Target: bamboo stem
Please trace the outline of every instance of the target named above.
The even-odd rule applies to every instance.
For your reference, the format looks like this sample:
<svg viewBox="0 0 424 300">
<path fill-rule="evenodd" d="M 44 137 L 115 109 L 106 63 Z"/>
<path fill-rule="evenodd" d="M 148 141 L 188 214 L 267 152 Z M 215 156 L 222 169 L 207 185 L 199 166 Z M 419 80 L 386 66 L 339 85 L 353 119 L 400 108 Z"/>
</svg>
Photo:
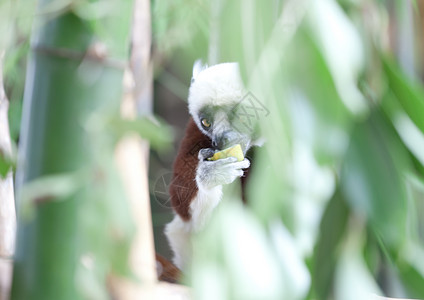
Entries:
<svg viewBox="0 0 424 300">
<path fill-rule="evenodd" d="M 98 157 L 108 157 L 113 143 L 104 142 L 105 131 L 95 131 L 90 121 L 94 115 L 112 115 L 118 109 L 122 92 L 122 81 L 124 70 L 119 67 L 111 67 L 109 61 L 125 61 L 128 53 L 132 0 L 109 2 L 120 9 L 102 17 L 88 21 L 71 11 L 52 17 L 41 14 L 36 17 L 32 44 L 38 47 L 31 52 L 26 75 L 19 161 L 16 179 L 18 195 L 18 230 L 13 272 L 12 299 L 50 299 L 73 300 L 87 298 L 86 294 L 94 291 L 84 287 L 84 270 L 93 275 L 98 285 L 97 293 L 103 293 L 103 276 L 106 271 L 101 269 L 94 275 L 93 268 L 84 263 L 84 251 L 94 248 L 86 242 L 91 237 L 84 226 L 83 209 L 88 202 L 103 196 L 99 189 L 102 184 L 105 188 L 110 178 L 101 171 L 110 167 L 109 161 Z M 63 174 L 74 174 L 79 171 L 90 179 L 84 182 L 76 183 L 78 187 L 67 193 L 52 194 L 48 201 L 40 202 L 19 197 L 19 191 L 32 182 L 48 177 L 56 179 Z M 67 49 L 66 53 L 87 53 L 82 61 L 53 52 L 47 53 L 36 49 Z M 38 3 L 38 12 L 55 1 L 43 0 Z M 102 229 L 96 228 L 92 234 L 99 233 L 100 242 L 112 237 L 103 235 Z M 87 191 L 94 187 L 89 184 L 92 177 L 98 176 L 92 195 Z M 26 206 L 33 210 L 31 217 L 24 214 Z M 100 256 L 99 250 L 95 248 L 94 255 Z M 99 26 L 93 31 L 92 22 Z"/>
</svg>

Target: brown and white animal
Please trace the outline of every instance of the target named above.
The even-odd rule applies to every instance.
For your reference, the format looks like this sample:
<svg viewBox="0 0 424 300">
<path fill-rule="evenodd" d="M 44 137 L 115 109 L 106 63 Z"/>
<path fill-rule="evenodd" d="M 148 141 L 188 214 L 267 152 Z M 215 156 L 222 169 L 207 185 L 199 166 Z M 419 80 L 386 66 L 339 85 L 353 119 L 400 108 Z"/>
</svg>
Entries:
<svg viewBox="0 0 424 300">
<path fill-rule="evenodd" d="M 203 229 L 214 209 L 221 202 L 223 185 L 229 184 L 241 176 L 243 185 L 244 176 L 251 163 L 246 157 L 242 162 L 233 157 L 211 161 L 206 160 L 216 152 L 239 143 L 245 155 L 248 150 L 256 144 L 256 134 L 252 127 L 246 126 L 246 116 L 242 101 L 246 94 L 237 63 L 225 63 L 205 68 L 199 63 L 195 63 L 193 70 L 193 77 L 189 91 L 188 104 L 191 117 L 189 121 L 175 161 L 173 179 L 170 186 L 171 201 L 176 217 L 165 227 L 165 232 L 174 254 L 173 262 L 179 268 L 183 270 L 190 260 L 191 254 L 191 235 Z"/>
</svg>

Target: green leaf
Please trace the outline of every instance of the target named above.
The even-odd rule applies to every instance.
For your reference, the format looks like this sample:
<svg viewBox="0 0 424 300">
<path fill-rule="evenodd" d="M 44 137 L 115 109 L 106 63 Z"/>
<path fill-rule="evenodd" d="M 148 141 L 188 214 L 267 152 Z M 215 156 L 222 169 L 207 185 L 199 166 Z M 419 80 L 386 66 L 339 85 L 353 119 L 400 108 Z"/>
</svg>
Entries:
<svg viewBox="0 0 424 300">
<path fill-rule="evenodd" d="M 20 191 L 20 200 L 22 203 L 22 216 L 25 220 L 29 220 L 33 215 L 35 204 L 38 204 L 51 201 L 59 201 L 67 199 L 81 188 L 82 182 L 79 174 L 73 173 L 65 174 L 47 175 L 40 177 L 25 184 Z"/>
<path fill-rule="evenodd" d="M 349 213 L 349 209 L 344 200 L 341 192 L 337 190 L 328 204 L 321 220 L 319 237 L 314 250 L 313 261 L 313 287 L 316 293 L 317 299 L 328 299 L 333 283 L 335 268 L 337 263 L 338 251 L 339 246 L 346 230 L 346 226 Z"/>
<path fill-rule="evenodd" d="M 253 161 L 249 175 L 246 193 L 248 200 L 249 206 L 255 214 L 258 219 L 265 224 L 271 219 L 276 218 L 281 218 L 286 226 L 292 231 L 295 223 L 294 209 L 292 201 L 288 200 L 292 188 L 283 179 L 284 173 L 279 169 L 270 167 L 276 164 L 269 154 L 269 148 L 273 147 L 278 153 L 278 146 L 274 140 L 263 147 L 256 149 L 253 157 L 249 152 L 247 158 Z M 261 199 L 267 199 L 266 203 Z M 275 171 L 280 170 L 280 172 Z"/>
<path fill-rule="evenodd" d="M 383 295 L 375 279 L 368 269 L 361 252 L 364 245 L 365 224 L 361 218 L 350 217 L 349 226 L 344 235 L 342 244 L 340 248 L 340 256 L 337 265 L 334 278 L 334 299 L 352 300 L 363 299 L 370 299 L 370 295 Z"/>
<path fill-rule="evenodd" d="M 289 74 L 288 79 L 299 95 L 292 104 L 294 112 L 290 114 L 295 132 L 296 137 L 309 139 L 308 142 L 313 144 L 315 158 L 322 164 L 332 164 L 343 156 L 345 147 L 342 145 L 346 139 L 347 133 L 352 125 L 353 116 L 346 107 L 337 90 L 336 85 L 325 59 L 322 53 L 313 38 L 312 33 L 302 28 L 297 35 L 287 54 L 287 66 L 289 69 Z M 300 57 L 302 57 L 302 64 L 298 63 Z"/>
<path fill-rule="evenodd" d="M 310 101 L 318 115 L 329 124 L 340 126 L 342 128 L 346 126 L 352 116 L 344 104 L 338 93 L 334 80 L 324 57 L 310 33 L 305 30 L 301 30 L 294 41 L 293 46 L 289 50 L 287 62 L 290 68 L 293 73 L 290 73 L 290 80 L 295 80 L 292 84 L 301 88 L 312 101 Z M 302 57 L 302 64 L 298 64 L 298 57 Z"/>
<path fill-rule="evenodd" d="M 407 209 L 406 200 L 407 202 L 403 177 L 405 171 L 410 167 L 408 153 L 391 125 L 378 112 L 374 112 L 366 122 L 357 125 L 352 134 L 350 144 L 345 159 L 341 174 L 341 185 L 343 193 L 354 211 L 368 220 L 371 226 L 382 238 L 384 242 L 390 246 L 398 245 L 404 240 Z"/>
<path fill-rule="evenodd" d="M 377 236 L 375 236 L 374 232 L 367 228 L 366 240 L 364 245 L 363 254 L 364 260 L 371 274 L 373 274 L 375 277 L 378 273 L 382 258 L 382 253 L 386 255 L 387 260 L 391 262 L 391 258 L 386 251 L 383 244 L 379 243 L 380 241 Z"/>
<path fill-rule="evenodd" d="M 15 161 L 6 155 L 0 150 L 0 179 L 5 178 L 11 169 L 15 168 Z"/>
<path fill-rule="evenodd" d="M 172 129 L 163 122 L 151 119 L 152 118 L 143 117 L 135 120 L 113 119 L 111 121 L 111 129 L 119 138 L 129 133 L 137 133 L 143 138 L 147 140 L 151 143 L 151 146 L 157 150 L 169 149 L 173 139 Z"/>
<path fill-rule="evenodd" d="M 386 73 L 390 89 L 396 97 L 395 97 L 399 102 L 405 111 L 420 130 L 424 133 L 424 88 L 420 84 L 412 82 L 395 66 L 395 64 L 387 59 L 383 60 L 384 64 L 384 69 Z"/>
<path fill-rule="evenodd" d="M 12 141 L 17 141 L 19 137 L 20 128 L 22 116 L 22 101 L 18 100 L 13 101 L 9 102 L 10 104 L 8 112 L 9 124 L 9 128 L 10 134 Z"/>
<path fill-rule="evenodd" d="M 240 203 L 233 201 L 224 201 L 220 207 L 213 216 L 206 229 L 193 239 L 193 259 L 189 274 L 191 283 L 193 287 L 194 299 L 224 299 L 223 294 L 229 299 L 298 299 L 292 295 L 299 291 L 293 291 L 294 285 L 290 281 L 295 279 L 293 275 L 289 278 L 284 278 L 285 269 L 281 268 L 275 252 L 272 247 L 265 230 L 249 211 L 244 209 Z M 212 291 L 210 283 L 214 287 Z"/>
<path fill-rule="evenodd" d="M 407 288 L 409 292 L 409 296 L 420 299 L 424 299 L 424 278 L 422 274 L 412 265 L 407 263 L 403 264 L 400 264 L 399 269 L 399 274 L 401 279 L 403 283 Z"/>
<path fill-rule="evenodd" d="M 10 169 L 11 165 L 8 161 L 4 156 L 0 155 L 0 178 L 5 178 L 5 177 L 8 173 Z"/>
</svg>

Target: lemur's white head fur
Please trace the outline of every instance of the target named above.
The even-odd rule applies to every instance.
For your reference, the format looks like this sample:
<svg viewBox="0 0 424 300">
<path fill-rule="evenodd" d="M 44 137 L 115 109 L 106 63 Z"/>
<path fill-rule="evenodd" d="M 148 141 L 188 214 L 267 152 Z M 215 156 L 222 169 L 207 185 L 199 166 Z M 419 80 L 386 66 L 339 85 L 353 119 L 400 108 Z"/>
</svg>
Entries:
<svg viewBox="0 0 424 300">
<path fill-rule="evenodd" d="M 196 62 L 193 69 L 193 76 L 191 85 L 189 91 L 188 102 L 190 114 L 194 117 L 198 115 L 200 109 L 206 105 L 219 106 L 235 104 L 239 102 L 245 95 L 246 91 L 241 78 L 238 63 L 224 63 L 208 67 L 203 66 L 198 62 Z"/>
<path fill-rule="evenodd" d="M 223 63 L 207 68 L 196 62 L 193 69 L 193 77 L 189 92 L 188 103 L 189 111 L 200 131 L 206 135 L 211 139 L 213 147 L 220 150 L 236 144 L 240 144 L 245 154 L 252 145 L 257 145 L 256 141 L 258 136 L 257 124 L 257 120 L 252 118 L 247 112 L 250 103 L 242 103 L 247 93 L 242 81 L 238 63 Z"/>
</svg>

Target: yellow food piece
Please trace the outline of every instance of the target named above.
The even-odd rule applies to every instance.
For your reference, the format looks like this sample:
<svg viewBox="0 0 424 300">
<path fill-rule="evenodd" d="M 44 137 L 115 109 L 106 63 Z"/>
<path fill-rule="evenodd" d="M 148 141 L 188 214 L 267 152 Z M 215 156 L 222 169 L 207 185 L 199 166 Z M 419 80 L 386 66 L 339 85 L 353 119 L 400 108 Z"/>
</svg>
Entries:
<svg viewBox="0 0 424 300">
<path fill-rule="evenodd" d="M 240 161 L 244 160 L 244 157 L 242 149 L 240 145 L 241 144 L 236 144 L 236 145 L 218 152 L 213 155 L 212 157 L 208 158 L 208 160 L 213 161 L 230 157 L 234 157 L 237 158 L 238 161 Z"/>
</svg>

